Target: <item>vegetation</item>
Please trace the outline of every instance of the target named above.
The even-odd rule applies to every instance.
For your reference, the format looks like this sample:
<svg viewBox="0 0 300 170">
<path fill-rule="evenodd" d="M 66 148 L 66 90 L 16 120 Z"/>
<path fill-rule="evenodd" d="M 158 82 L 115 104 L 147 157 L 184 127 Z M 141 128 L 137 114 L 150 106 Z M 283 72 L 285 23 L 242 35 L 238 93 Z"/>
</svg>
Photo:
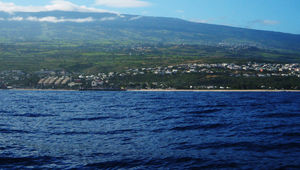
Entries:
<svg viewBox="0 0 300 170">
<path fill-rule="evenodd" d="M 238 47 L 226 46 L 227 47 L 219 46 L 187 45 L 180 45 L 146 44 L 142 45 L 138 44 L 121 43 L 117 45 L 113 42 L 99 43 L 95 42 L 81 43 L 49 42 L 22 42 L 24 43 L 0 44 L 0 71 L 7 70 L 20 70 L 28 72 L 37 71 L 41 69 L 58 70 L 65 70 L 70 72 L 94 73 L 116 71 L 122 71 L 129 68 L 136 68 L 156 66 L 161 66 L 186 63 L 220 63 L 224 62 L 243 63 L 250 61 L 264 62 L 291 63 L 300 63 L 300 54 L 296 52 L 286 52 L 262 49 L 245 46 Z"/>
<path fill-rule="evenodd" d="M 112 82 L 120 87 L 135 88 L 139 88 L 143 89 L 148 88 L 162 88 L 162 89 L 171 87 L 177 89 L 296 89 L 300 90 L 300 78 L 294 77 L 234 77 L 226 75 L 213 75 L 201 74 L 193 73 L 195 74 L 163 75 L 158 75 L 150 74 L 135 76 L 129 76 L 112 80 Z"/>
</svg>

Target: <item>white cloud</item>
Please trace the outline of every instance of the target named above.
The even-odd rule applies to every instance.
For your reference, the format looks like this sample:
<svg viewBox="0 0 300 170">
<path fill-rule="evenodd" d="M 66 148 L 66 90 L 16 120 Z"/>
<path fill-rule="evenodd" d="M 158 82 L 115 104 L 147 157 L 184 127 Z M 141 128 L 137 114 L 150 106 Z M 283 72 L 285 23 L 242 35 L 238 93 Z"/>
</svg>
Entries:
<svg viewBox="0 0 300 170">
<path fill-rule="evenodd" d="M 101 18 L 100 21 L 111 21 L 116 19 L 116 17 L 103 17 L 105 18 Z"/>
<path fill-rule="evenodd" d="M 97 5 L 101 5 L 109 7 L 120 8 L 129 8 L 144 7 L 152 5 L 148 2 L 140 0 L 95 0 L 95 1 Z"/>
<path fill-rule="evenodd" d="M 186 11 L 182 10 L 176 10 L 177 13 L 184 13 Z"/>
<path fill-rule="evenodd" d="M 209 20 L 201 19 L 193 19 L 189 21 L 192 21 L 190 22 L 201 23 L 209 23 Z"/>
<path fill-rule="evenodd" d="M 7 19 L 10 21 L 23 21 L 25 19 L 22 17 L 13 17 L 11 18 Z"/>
<path fill-rule="evenodd" d="M 91 22 L 95 20 L 92 17 L 84 18 L 69 19 L 63 18 L 59 18 L 51 16 L 47 16 L 49 17 L 36 18 L 38 17 L 29 17 L 24 20 L 30 21 L 41 22 L 50 22 L 54 23 L 67 22 L 74 22 L 78 23 Z"/>
<path fill-rule="evenodd" d="M 0 11 L 9 13 L 20 12 L 33 12 L 52 11 L 58 10 L 61 11 L 68 11 L 87 12 L 107 12 L 117 14 L 119 13 L 115 12 L 100 9 L 88 7 L 83 5 L 77 5 L 68 1 L 62 0 L 52 0 L 50 4 L 51 5 L 41 6 L 19 6 L 13 3 L 4 2 L 0 1 Z"/>
<path fill-rule="evenodd" d="M 91 17 L 86 17 L 88 18 L 83 18 L 73 19 L 69 19 L 65 21 L 74 22 L 81 23 L 88 22 L 92 22 L 95 20 Z"/>
<path fill-rule="evenodd" d="M 0 21 L 4 21 L 5 19 L 4 18 L 0 18 Z"/>
<path fill-rule="evenodd" d="M 143 16 L 137 16 L 130 18 L 129 21 L 137 20 L 143 18 Z"/>
<path fill-rule="evenodd" d="M 263 20 L 263 24 L 268 25 L 275 25 L 279 24 L 279 22 L 274 20 Z"/>
</svg>

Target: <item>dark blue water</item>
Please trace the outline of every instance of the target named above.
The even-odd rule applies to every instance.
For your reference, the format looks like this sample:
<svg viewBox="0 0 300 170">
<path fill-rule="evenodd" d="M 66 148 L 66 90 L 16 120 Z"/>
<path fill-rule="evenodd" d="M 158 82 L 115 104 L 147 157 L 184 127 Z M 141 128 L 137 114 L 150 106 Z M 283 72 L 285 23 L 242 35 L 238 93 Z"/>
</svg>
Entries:
<svg viewBox="0 0 300 170">
<path fill-rule="evenodd" d="M 300 93 L 257 93 L 186 92 L 87 92 L 21 91 L 0 91 L 0 168 L 81 168 L 92 169 L 96 168 L 111 169 L 155 169 L 159 168 L 163 169 L 206 168 L 210 169 L 219 168 L 237 169 L 246 168 L 272 169 L 277 168 L 295 169 L 300 168 Z"/>
</svg>

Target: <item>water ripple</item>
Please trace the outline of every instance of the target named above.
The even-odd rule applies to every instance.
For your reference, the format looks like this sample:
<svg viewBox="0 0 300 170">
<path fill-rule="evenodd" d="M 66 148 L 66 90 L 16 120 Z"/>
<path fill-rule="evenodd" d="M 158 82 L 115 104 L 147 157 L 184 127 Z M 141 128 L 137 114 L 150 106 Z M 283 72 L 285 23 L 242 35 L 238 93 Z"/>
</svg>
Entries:
<svg viewBox="0 0 300 170">
<path fill-rule="evenodd" d="M 158 169 L 294 169 L 299 168 L 300 146 L 300 116 L 299 112 L 300 98 L 300 93 L 253 93 L 171 92 L 83 92 L 29 91 L 0 91 L 0 169 Z"/>
</svg>

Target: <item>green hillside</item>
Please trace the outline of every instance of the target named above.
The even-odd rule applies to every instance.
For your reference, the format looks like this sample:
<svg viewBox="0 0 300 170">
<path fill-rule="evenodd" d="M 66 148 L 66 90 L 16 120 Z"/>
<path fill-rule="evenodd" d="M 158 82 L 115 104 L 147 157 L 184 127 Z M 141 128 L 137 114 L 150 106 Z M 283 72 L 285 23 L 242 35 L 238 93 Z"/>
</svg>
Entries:
<svg viewBox="0 0 300 170">
<path fill-rule="evenodd" d="M 150 17 L 127 15 L 120 15 L 109 13 L 88 13 L 53 11 L 30 13 L 22 12 L 11 14 L 0 12 L 0 70 L 7 70 L 18 69 L 26 71 L 34 71 L 42 69 L 62 69 L 73 72 L 121 71 L 127 68 L 188 63 L 196 63 L 205 62 L 209 63 L 222 62 L 245 62 L 249 61 L 272 62 L 283 62 L 287 63 L 300 62 L 300 35 L 254 30 L 224 26 L 196 23 L 174 18 Z"/>
<path fill-rule="evenodd" d="M 267 50 L 251 47 L 223 47 L 196 45 L 142 45 L 120 44 L 116 45 L 112 42 L 102 43 L 97 43 L 73 44 L 61 42 L 50 43 L 48 42 L 25 42 L 27 43 L 4 44 L 0 44 L 0 70 L 10 70 L 14 69 L 28 71 L 36 71 L 44 68 L 52 70 L 59 69 L 63 69 L 72 72 L 87 72 L 91 73 L 96 72 L 121 71 L 128 68 L 137 68 L 153 66 L 178 64 L 187 63 L 218 63 L 223 62 L 244 63 L 249 61 L 287 63 L 291 63 L 300 62 L 300 53 L 282 52 L 271 50 Z"/>
</svg>

